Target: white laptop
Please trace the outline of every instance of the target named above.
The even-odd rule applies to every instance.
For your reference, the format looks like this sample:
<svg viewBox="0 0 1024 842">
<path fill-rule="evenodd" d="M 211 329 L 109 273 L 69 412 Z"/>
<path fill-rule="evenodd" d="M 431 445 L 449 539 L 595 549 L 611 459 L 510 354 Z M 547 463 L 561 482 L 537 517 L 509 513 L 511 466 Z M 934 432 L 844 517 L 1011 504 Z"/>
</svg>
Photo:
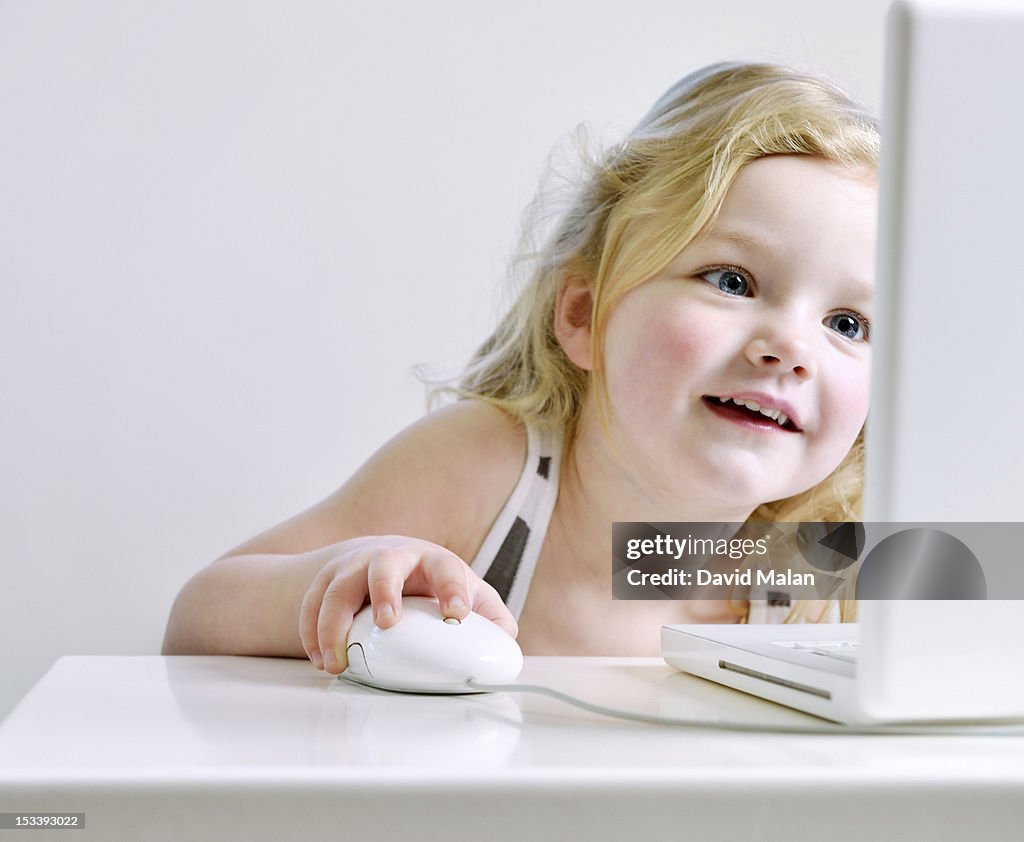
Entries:
<svg viewBox="0 0 1024 842">
<path fill-rule="evenodd" d="M 1024 189 L 1024 0 L 896 0 L 889 13 L 884 100 L 878 276 L 874 316 L 872 402 L 868 423 L 865 521 L 945 523 L 1024 520 Z M 848 723 L 870 723 L 1024 718 L 1024 600 L 1005 599 L 990 585 L 987 601 L 861 600 L 855 624 L 665 626 L 662 631 L 663 658 L 676 668 L 825 718 Z M 1007 563 L 1024 567 L 1024 545 L 1007 541 Z"/>
</svg>

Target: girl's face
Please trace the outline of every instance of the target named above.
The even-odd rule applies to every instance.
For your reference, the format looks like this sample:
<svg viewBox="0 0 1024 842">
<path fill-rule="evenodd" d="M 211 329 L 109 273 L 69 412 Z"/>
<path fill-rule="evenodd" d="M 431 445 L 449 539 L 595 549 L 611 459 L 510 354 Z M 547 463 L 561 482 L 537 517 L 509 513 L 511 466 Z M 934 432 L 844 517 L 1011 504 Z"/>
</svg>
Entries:
<svg viewBox="0 0 1024 842">
<path fill-rule="evenodd" d="M 609 317 L 604 348 L 614 436 L 633 464 L 662 487 L 737 511 L 802 492 L 820 482 L 840 464 L 864 424 L 869 403 L 870 315 L 874 270 L 877 191 L 873 175 L 807 156 L 774 156 L 756 160 L 740 170 L 713 225 L 656 276 L 623 296 Z"/>
</svg>

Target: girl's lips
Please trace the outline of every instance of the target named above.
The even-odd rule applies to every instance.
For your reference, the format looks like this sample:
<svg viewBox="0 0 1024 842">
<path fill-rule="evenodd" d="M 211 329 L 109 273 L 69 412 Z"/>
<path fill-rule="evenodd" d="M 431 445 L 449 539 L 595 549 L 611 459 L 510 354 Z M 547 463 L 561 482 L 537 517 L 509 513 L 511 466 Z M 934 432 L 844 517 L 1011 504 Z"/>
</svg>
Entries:
<svg viewBox="0 0 1024 842">
<path fill-rule="evenodd" d="M 714 396 L 704 396 L 703 402 L 715 415 L 745 428 L 765 432 L 775 432 L 789 434 L 800 432 L 799 428 L 791 422 L 787 422 L 787 426 L 782 426 L 772 419 L 766 416 L 731 402 L 723 403 Z"/>
<path fill-rule="evenodd" d="M 730 401 L 744 403 L 755 402 L 764 415 L 764 410 L 782 412 L 786 417 L 787 421 L 784 425 L 789 431 L 803 432 L 800 414 L 794 406 L 787 401 L 765 392 L 749 390 L 751 391 L 732 392 L 724 394 L 709 394 L 702 396 L 706 399 L 722 404 Z"/>
</svg>

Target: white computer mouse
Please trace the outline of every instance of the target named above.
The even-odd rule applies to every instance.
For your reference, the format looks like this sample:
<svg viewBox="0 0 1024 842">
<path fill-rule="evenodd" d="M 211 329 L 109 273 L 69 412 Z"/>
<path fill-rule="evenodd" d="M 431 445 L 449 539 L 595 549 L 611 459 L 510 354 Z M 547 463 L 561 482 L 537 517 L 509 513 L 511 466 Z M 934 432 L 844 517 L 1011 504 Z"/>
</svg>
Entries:
<svg viewBox="0 0 1024 842">
<path fill-rule="evenodd" d="M 516 680 L 523 666 L 523 655 L 514 638 L 490 620 L 471 612 L 462 622 L 442 616 L 438 601 L 434 598 L 405 596 L 402 600 L 401 621 L 386 630 L 375 625 L 369 605 L 356 615 L 349 633 L 347 648 L 348 666 L 340 678 L 383 689 L 417 693 L 452 694 L 481 692 L 467 686 L 467 679 L 472 678 L 483 684 L 503 684 Z"/>
</svg>

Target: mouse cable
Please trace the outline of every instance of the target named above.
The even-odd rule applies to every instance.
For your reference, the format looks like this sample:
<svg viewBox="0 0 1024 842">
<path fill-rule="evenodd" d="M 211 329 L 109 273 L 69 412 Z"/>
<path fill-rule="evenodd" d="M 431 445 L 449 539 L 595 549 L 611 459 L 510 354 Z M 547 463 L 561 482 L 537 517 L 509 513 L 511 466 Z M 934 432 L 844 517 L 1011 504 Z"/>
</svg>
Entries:
<svg viewBox="0 0 1024 842">
<path fill-rule="evenodd" d="M 706 730 L 757 733 L 851 736 L 1024 736 L 1024 725 L 969 725 L 959 724 L 947 726 L 939 724 L 917 725 L 881 725 L 875 726 L 828 724 L 806 726 L 782 724 L 754 724 L 739 722 L 725 722 L 656 716 L 597 705 L 550 688 L 538 685 L 516 684 L 483 684 L 470 677 L 465 683 L 472 689 L 485 692 L 530 693 L 546 696 L 599 715 L 643 723 Z"/>
</svg>

